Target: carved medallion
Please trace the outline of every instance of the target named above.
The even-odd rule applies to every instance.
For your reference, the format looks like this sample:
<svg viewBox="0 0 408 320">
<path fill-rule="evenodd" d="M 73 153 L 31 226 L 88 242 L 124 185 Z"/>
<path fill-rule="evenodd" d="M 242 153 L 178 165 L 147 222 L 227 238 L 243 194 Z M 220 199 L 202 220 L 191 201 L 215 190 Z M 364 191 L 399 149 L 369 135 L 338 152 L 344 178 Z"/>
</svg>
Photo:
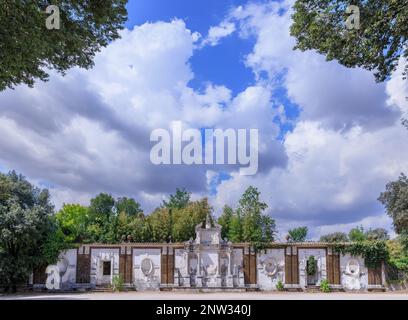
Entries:
<svg viewBox="0 0 408 320">
<path fill-rule="evenodd" d="M 269 258 L 265 260 L 263 264 L 264 264 L 264 270 L 267 275 L 271 277 L 275 275 L 277 273 L 278 269 L 278 264 L 274 258 Z"/>
<path fill-rule="evenodd" d="M 148 277 L 149 276 L 151 276 L 154 272 L 154 265 L 153 261 L 149 258 L 146 258 L 142 260 L 141 265 L 141 270 L 144 275 Z"/>
</svg>

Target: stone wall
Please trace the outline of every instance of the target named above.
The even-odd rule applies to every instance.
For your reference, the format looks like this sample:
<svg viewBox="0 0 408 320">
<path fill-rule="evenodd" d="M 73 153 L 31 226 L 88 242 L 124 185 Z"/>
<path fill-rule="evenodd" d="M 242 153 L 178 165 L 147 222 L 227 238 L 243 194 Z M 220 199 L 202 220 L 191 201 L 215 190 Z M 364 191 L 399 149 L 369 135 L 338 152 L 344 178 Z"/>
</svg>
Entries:
<svg viewBox="0 0 408 320">
<path fill-rule="evenodd" d="M 91 248 L 91 266 L 90 281 L 92 286 L 103 285 L 107 285 L 111 284 L 113 276 L 119 276 L 119 254 L 120 248 Z M 110 262 L 111 268 L 111 275 L 103 275 L 103 262 Z"/>
<path fill-rule="evenodd" d="M 157 290 L 167 288 L 241 288 L 266 290 L 276 290 L 278 282 L 282 282 L 286 289 L 304 289 L 312 285 L 319 286 L 322 280 L 327 279 L 332 288 L 351 290 L 366 290 L 383 288 L 384 281 L 384 269 L 369 269 L 365 266 L 363 258 L 336 254 L 330 247 L 318 244 L 313 248 L 313 243 L 301 244 L 273 244 L 270 248 L 256 252 L 247 244 L 231 244 L 224 242 L 220 245 L 202 247 L 192 244 L 127 244 L 115 246 L 87 245 L 61 253 L 57 265 L 61 278 L 61 289 L 66 290 L 78 288 L 85 288 L 111 284 L 113 277 L 119 275 L 123 277 L 126 286 L 141 290 Z M 46 267 L 33 271 L 32 282 L 34 286 L 44 288 L 47 278 Z M 307 271 L 307 261 L 312 255 L 315 259 L 317 268 L 315 283 L 311 284 Z M 103 261 L 110 261 L 111 272 L 107 275 L 103 275 Z"/>
<path fill-rule="evenodd" d="M 315 282 L 316 285 L 319 286 L 322 280 L 327 280 L 326 257 L 326 249 L 316 248 L 299 248 L 298 252 L 299 266 L 299 283 L 302 288 L 307 287 L 310 282 L 308 284 L 308 278 L 312 277 L 307 274 L 307 262 L 309 257 L 313 256 L 317 263 L 317 270 Z"/>
<path fill-rule="evenodd" d="M 134 283 L 136 290 L 159 290 L 161 283 L 161 270 L 162 248 L 133 248 L 133 265 Z"/>
<path fill-rule="evenodd" d="M 340 256 L 341 283 L 344 289 L 348 290 L 357 291 L 368 290 L 368 270 L 365 266 L 363 257 L 354 257 L 349 254 Z"/>
<path fill-rule="evenodd" d="M 264 290 L 275 290 L 279 280 L 283 285 L 285 277 L 285 248 L 280 249 L 272 249 L 262 250 L 257 256 L 257 276 L 259 289 Z"/>
</svg>

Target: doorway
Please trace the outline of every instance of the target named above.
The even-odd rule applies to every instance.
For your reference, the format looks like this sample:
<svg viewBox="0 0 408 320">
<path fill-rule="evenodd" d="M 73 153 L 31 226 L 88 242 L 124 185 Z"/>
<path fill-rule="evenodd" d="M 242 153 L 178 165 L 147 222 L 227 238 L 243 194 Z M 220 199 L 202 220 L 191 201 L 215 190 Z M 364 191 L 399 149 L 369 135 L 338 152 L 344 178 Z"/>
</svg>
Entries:
<svg viewBox="0 0 408 320">
<path fill-rule="evenodd" d="M 111 284 L 112 276 L 112 261 L 110 260 L 101 260 L 100 263 L 99 270 L 97 278 L 97 285 L 107 285 Z"/>
<path fill-rule="evenodd" d="M 310 256 L 307 261 L 306 265 L 307 283 L 308 286 L 314 286 L 317 284 L 318 276 L 318 266 L 317 261 L 314 256 Z"/>
</svg>

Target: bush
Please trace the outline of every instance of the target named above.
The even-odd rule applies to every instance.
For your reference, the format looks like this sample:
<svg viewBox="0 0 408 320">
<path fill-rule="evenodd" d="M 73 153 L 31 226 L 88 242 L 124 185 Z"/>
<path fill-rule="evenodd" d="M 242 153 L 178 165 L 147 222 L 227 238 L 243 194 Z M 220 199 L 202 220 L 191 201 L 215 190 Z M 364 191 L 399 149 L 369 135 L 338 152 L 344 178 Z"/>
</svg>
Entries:
<svg viewBox="0 0 408 320">
<path fill-rule="evenodd" d="M 307 264 L 307 274 L 310 276 L 316 275 L 315 274 L 317 270 L 317 261 L 316 261 L 314 256 L 310 256 L 308 259 Z"/>
<path fill-rule="evenodd" d="M 321 292 L 328 293 L 331 291 L 328 280 L 326 279 L 325 279 L 321 281 L 320 288 Z"/>
<path fill-rule="evenodd" d="M 279 291 L 284 291 L 284 286 L 281 280 L 279 280 L 276 286 L 276 289 Z"/>
<path fill-rule="evenodd" d="M 120 275 L 115 275 L 112 280 L 112 290 L 114 291 L 118 291 L 120 292 L 124 290 L 124 281 L 122 276 Z"/>
<path fill-rule="evenodd" d="M 347 245 L 341 244 L 335 244 L 333 249 L 337 252 L 344 254 L 348 253 L 353 256 L 361 256 L 364 258 L 365 264 L 368 268 L 376 268 L 380 266 L 382 262 L 388 261 L 389 257 L 389 252 L 385 241 L 359 241 Z"/>
<path fill-rule="evenodd" d="M 408 256 L 404 254 L 404 253 L 400 243 L 389 241 L 391 242 L 387 243 L 389 250 L 390 254 L 390 258 L 387 264 L 387 279 L 389 283 L 396 283 L 403 284 L 408 282 Z"/>
</svg>

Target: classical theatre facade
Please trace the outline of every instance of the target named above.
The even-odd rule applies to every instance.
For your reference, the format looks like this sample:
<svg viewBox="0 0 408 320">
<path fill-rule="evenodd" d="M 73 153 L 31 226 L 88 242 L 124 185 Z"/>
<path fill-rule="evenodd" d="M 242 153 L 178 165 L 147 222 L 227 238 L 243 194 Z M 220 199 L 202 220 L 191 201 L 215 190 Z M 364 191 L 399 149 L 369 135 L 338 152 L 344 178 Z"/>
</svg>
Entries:
<svg viewBox="0 0 408 320">
<path fill-rule="evenodd" d="M 150 290 L 276 290 L 283 285 L 284 289 L 301 290 L 310 287 L 318 287 L 323 280 L 327 280 L 333 289 L 344 290 L 364 290 L 383 289 L 385 284 L 384 267 L 372 269 L 366 267 L 363 258 L 337 253 L 329 243 L 274 243 L 267 248 L 256 252 L 249 244 L 228 242 L 221 239 L 221 226 L 211 225 L 208 221 L 196 227 L 196 239 L 183 243 L 129 243 L 114 245 L 83 245 L 78 248 L 62 252 L 56 265 L 34 271 L 30 281 L 35 290 L 50 287 L 47 283 L 58 290 L 94 289 L 111 285 L 114 278 L 120 277 L 124 281 L 125 287 L 141 291 Z M 308 267 L 311 261 L 315 264 L 313 268 Z"/>
</svg>

